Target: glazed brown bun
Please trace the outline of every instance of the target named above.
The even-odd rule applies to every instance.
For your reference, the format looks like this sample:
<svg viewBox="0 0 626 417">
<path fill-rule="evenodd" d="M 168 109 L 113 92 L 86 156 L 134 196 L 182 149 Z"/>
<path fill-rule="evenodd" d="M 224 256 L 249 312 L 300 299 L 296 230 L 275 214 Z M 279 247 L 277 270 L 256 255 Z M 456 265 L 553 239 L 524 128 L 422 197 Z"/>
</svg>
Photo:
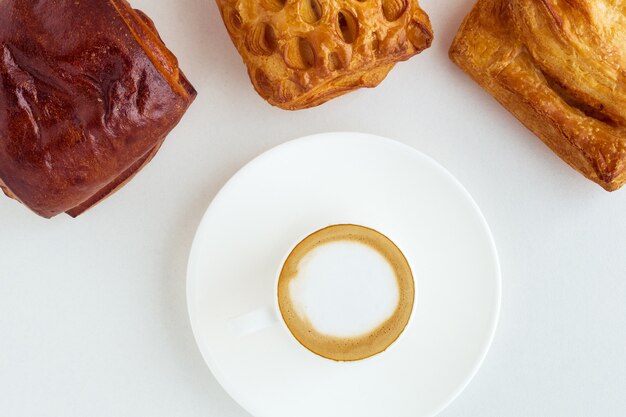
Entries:
<svg viewBox="0 0 626 417">
<path fill-rule="evenodd" d="M 48 218 L 64 212 L 76 217 L 122 186 L 155 156 L 166 135 L 176 126 L 197 93 L 180 71 L 175 57 L 163 44 L 151 20 L 140 11 L 133 10 L 125 0 L 5 0 L 0 3 L 0 186 L 7 195 L 20 201 L 41 216 Z"/>
</svg>

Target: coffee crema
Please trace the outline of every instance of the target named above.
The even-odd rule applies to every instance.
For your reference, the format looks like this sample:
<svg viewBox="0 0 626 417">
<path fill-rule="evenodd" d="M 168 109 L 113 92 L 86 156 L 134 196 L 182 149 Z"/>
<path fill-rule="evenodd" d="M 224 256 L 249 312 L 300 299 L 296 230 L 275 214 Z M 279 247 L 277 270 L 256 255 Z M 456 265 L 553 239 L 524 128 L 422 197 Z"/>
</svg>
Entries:
<svg viewBox="0 0 626 417">
<path fill-rule="evenodd" d="M 408 262 L 398 247 L 387 237 L 375 230 L 363 226 L 348 224 L 328 226 L 313 233 L 300 242 L 291 252 L 283 265 L 278 282 L 278 304 L 282 317 L 290 332 L 305 348 L 322 357 L 337 361 L 356 361 L 370 357 L 382 352 L 395 342 L 408 324 L 413 309 L 415 294 L 414 279 Z M 334 243 L 348 243 L 358 245 L 364 245 L 387 264 L 397 287 L 397 303 L 388 316 L 371 328 L 354 335 L 339 335 L 322 331 L 314 325 L 297 301 L 293 289 L 303 265 L 309 255 Z M 360 290 L 356 287 L 350 296 L 355 296 Z"/>
</svg>

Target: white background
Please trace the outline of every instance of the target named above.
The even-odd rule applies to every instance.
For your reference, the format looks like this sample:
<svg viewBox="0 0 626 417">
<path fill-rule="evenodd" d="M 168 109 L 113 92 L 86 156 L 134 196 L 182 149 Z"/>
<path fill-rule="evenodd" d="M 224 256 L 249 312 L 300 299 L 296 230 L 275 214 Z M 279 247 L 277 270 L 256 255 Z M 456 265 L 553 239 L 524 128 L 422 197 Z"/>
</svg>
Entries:
<svg viewBox="0 0 626 417">
<path fill-rule="evenodd" d="M 447 50 L 454 34 L 474 0 L 422 0 L 422 5 L 431 16 L 436 35 L 433 47 L 407 63 L 399 64 L 378 88 L 349 94 L 315 109 L 291 113 L 267 106 L 253 91 L 241 60 L 228 37 L 212 0 L 135 0 L 132 4 L 150 15 L 200 95 L 181 123 L 170 136 L 153 162 L 122 190 L 80 218 L 61 216 L 47 222 L 7 198 L 0 199 L 0 415 L 13 417 L 64 416 L 191 416 L 246 417 L 246 413 L 228 397 L 206 368 L 195 345 L 186 313 L 185 294 L 186 261 L 194 232 L 209 202 L 226 180 L 255 155 L 290 139 L 318 132 L 342 130 L 366 132 L 390 137 L 411 145 L 436 159 L 458 177 L 482 208 L 498 246 L 504 276 L 501 321 L 490 353 L 475 379 L 441 417 L 536 416 L 625 416 L 626 408 L 626 189 L 610 194 L 570 169 L 447 59 Z"/>
</svg>

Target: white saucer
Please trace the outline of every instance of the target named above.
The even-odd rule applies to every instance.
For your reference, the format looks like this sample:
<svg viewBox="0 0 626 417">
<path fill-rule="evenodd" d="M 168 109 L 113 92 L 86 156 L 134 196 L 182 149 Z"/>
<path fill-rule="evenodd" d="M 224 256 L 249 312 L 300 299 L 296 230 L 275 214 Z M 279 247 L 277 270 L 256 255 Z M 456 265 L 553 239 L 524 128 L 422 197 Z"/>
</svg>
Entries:
<svg viewBox="0 0 626 417">
<path fill-rule="evenodd" d="M 234 399 L 255 417 L 327 417 L 434 416 L 449 404 L 469 382 L 484 359 L 496 328 L 500 302 L 500 272 L 496 249 L 487 224 L 475 202 L 455 178 L 435 162 L 407 145 L 379 137 L 354 133 L 329 133 L 298 139 L 272 149 L 246 165 L 222 189 L 208 209 L 198 229 L 189 260 L 187 288 L 189 314 L 198 346 L 211 371 Z M 346 223 L 359 224 L 381 231 L 398 245 L 411 264 L 416 284 L 416 298 L 413 317 L 400 339 L 384 352 L 366 360 L 347 363 L 323 359 L 299 345 L 284 325 L 277 324 L 243 336 L 233 331 L 232 320 L 256 310 L 275 306 L 276 274 L 285 255 L 305 236 L 328 225 Z"/>
</svg>

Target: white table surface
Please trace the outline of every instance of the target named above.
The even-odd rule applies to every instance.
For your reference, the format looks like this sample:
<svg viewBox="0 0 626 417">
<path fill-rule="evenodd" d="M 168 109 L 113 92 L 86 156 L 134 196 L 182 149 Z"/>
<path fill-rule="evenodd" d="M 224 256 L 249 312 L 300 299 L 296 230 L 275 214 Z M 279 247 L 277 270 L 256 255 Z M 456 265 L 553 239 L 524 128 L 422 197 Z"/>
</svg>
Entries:
<svg viewBox="0 0 626 417">
<path fill-rule="evenodd" d="M 200 95 L 152 163 L 121 191 L 78 219 L 60 216 L 48 222 L 7 198 L 0 199 L 0 415 L 13 417 L 64 416 L 190 416 L 247 417 L 215 381 L 198 353 L 188 322 L 185 299 L 186 262 L 194 231 L 209 202 L 228 178 L 255 155 L 292 138 L 325 131 L 358 131 L 391 137 L 411 145 L 436 159 L 458 177 L 482 208 L 498 245 L 503 275 L 502 311 L 499 327 L 489 355 L 472 383 L 441 417 L 536 416 L 626 416 L 626 190 L 609 194 L 568 167 L 446 58 L 453 35 L 474 0 L 423 0 L 437 35 L 433 47 L 411 61 L 398 65 L 376 90 L 361 90 L 311 110 L 289 113 L 269 106 L 254 93 L 239 57 L 229 39 L 212 0 L 135 0 L 132 4 L 150 15 Z"/>
</svg>

